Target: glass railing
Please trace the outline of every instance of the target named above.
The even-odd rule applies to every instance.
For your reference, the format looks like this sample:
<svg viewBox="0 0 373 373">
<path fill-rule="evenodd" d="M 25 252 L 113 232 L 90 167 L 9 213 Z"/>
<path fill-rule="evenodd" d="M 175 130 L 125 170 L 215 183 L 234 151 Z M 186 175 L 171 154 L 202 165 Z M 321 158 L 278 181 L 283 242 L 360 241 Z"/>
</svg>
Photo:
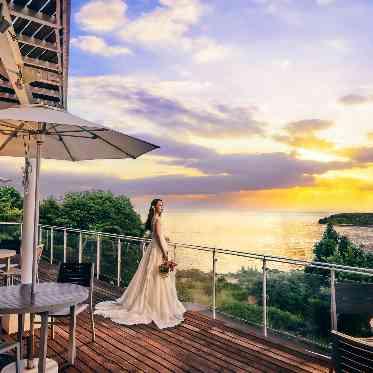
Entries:
<svg viewBox="0 0 373 373">
<path fill-rule="evenodd" d="M 336 296 L 336 286 L 345 283 L 373 283 L 373 269 L 351 267 L 340 265 L 299 260 L 283 257 L 266 255 L 174 242 L 169 242 L 169 256 L 178 263 L 177 271 L 170 275 L 176 275 L 176 284 L 179 298 L 190 306 L 210 312 L 212 317 L 226 317 L 261 331 L 264 336 L 277 334 L 307 345 L 311 350 L 313 345 L 316 351 L 328 350 L 330 343 L 330 330 L 338 328 L 347 331 L 356 336 L 371 336 L 370 321 L 373 316 L 373 306 L 371 314 L 337 315 Z M 91 261 L 95 264 L 95 277 L 114 286 L 126 287 L 136 270 L 149 241 L 145 238 L 74 229 L 62 227 L 40 226 L 39 237 L 44 246 L 43 258 L 50 263 Z M 0 246 L 4 248 L 19 243 L 22 228 L 21 224 L 0 223 Z M 237 271 L 232 271 L 231 263 L 234 258 Z"/>
</svg>

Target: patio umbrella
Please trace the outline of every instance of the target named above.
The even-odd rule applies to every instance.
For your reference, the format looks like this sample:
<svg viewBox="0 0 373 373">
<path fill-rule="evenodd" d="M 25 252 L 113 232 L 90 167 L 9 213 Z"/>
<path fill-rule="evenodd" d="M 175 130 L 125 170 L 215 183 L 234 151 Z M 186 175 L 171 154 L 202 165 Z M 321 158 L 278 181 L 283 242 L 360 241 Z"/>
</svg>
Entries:
<svg viewBox="0 0 373 373">
<path fill-rule="evenodd" d="M 98 159 L 107 159 L 136 158 L 159 147 L 157 146 L 106 127 L 88 121 L 71 114 L 64 110 L 41 105 L 26 105 L 0 110 L 0 156 L 26 157 L 36 158 L 36 171 L 34 229 L 33 244 L 32 293 L 34 293 L 36 278 L 36 254 L 38 218 L 37 206 L 39 191 L 40 158 L 76 161 Z"/>
</svg>

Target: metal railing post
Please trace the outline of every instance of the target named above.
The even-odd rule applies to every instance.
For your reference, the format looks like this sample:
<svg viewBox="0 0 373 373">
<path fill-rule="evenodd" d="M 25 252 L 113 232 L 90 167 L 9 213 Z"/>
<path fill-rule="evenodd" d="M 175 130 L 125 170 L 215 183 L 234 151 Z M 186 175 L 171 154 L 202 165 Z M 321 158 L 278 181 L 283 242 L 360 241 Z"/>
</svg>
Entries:
<svg viewBox="0 0 373 373">
<path fill-rule="evenodd" d="M 331 296 L 331 326 L 332 330 L 337 330 L 337 321 L 336 306 L 336 302 L 335 283 L 335 270 L 333 267 L 330 271 L 330 276 Z"/>
<path fill-rule="evenodd" d="M 20 239 L 22 239 L 23 227 L 23 223 L 20 223 Z M 39 236 L 40 238 L 40 235 Z"/>
<path fill-rule="evenodd" d="M 100 271 L 100 261 L 101 243 L 101 235 L 99 234 L 97 234 L 97 245 L 96 250 L 97 248 L 96 255 L 96 278 L 99 279 Z"/>
<path fill-rule="evenodd" d="M 43 230 L 41 226 L 40 225 L 39 235 L 38 239 L 39 237 L 39 244 L 42 244 L 43 243 L 43 239 L 42 234 L 43 236 Z"/>
<path fill-rule="evenodd" d="M 54 250 L 54 230 L 52 226 L 51 230 L 50 243 L 50 264 L 53 264 Z"/>
<path fill-rule="evenodd" d="M 81 263 L 82 261 L 83 249 L 83 245 L 82 232 L 79 232 L 79 245 L 78 258 L 78 262 Z"/>
<path fill-rule="evenodd" d="M 117 251 L 117 285 L 119 288 L 121 281 L 121 240 L 122 239 L 118 238 Z"/>
<path fill-rule="evenodd" d="M 263 311 L 263 331 L 264 337 L 267 337 L 267 267 L 266 258 L 263 258 L 263 268 L 262 266 L 263 272 L 263 291 L 262 295 Z"/>
<path fill-rule="evenodd" d="M 173 260 L 176 261 L 176 249 L 177 245 L 175 245 L 177 244 L 173 245 Z"/>
<path fill-rule="evenodd" d="M 67 259 L 67 231 L 68 230 L 64 229 L 64 234 L 63 251 L 63 262 L 66 263 Z"/>
<path fill-rule="evenodd" d="M 212 291 L 212 298 L 213 296 L 212 303 L 212 307 L 213 319 L 217 318 L 216 317 L 216 261 L 217 263 L 216 254 L 216 250 L 214 247 L 213 252 L 213 261 L 212 286 L 213 286 Z"/>
</svg>

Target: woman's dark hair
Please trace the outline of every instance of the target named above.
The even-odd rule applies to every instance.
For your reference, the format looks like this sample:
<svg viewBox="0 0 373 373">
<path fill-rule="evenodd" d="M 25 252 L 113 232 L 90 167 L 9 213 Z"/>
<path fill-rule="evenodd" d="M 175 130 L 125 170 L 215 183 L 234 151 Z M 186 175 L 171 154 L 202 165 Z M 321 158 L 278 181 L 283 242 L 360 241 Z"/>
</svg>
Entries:
<svg viewBox="0 0 373 373">
<path fill-rule="evenodd" d="M 158 199 L 153 199 L 150 205 L 150 207 L 147 219 L 145 225 L 145 230 L 147 231 L 151 231 L 152 229 L 152 222 L 154 217 L 155 211 L 155 207 L 159 201 L 163 201 L 161 199 L 157 198 Z"/>
</svg>

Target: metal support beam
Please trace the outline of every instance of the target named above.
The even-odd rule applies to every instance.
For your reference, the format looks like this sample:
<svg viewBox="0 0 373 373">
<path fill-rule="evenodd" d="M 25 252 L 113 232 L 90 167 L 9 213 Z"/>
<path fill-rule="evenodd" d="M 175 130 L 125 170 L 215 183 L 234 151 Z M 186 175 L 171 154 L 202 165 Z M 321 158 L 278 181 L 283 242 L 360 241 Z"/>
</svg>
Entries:
<svg viewBox="0 0 373 373">
<path fill-rule="evenodd" d="M 55 17 L 51 17 L 47 15 L 40 12 L 36 12 L 28 8 L 24 7 L 17 6 L 11 2 L 10 7 L 10 14 L 13 16 L 25 19 L 54 28 L 60 28 L 61 26 L 56 22 L 56 18 Z"/>
<path fill-rule="evenodd" d="M 58 86 L 62 85 L 62 75 L 58 73 L 39 69 L 29 66 L 25 66 L 24 69 L 24 78 L 25 82 L 31 82 L 35 81 L 42 82 L 54 85 L 58 85 Z"/>
<path fill-rule="evenodd" d="M 53 98 L 53 97 L 60 98 L 60 96 L 59 91 L 48 89 L 44 88 L 34 87 L 31 86 L 30 89 L 32 93 L 34 93 L 49 96 Z M 12 89 L 12 85 L 8 82 L 4 81 L 0 81 L 0 88 L 3 87 L 9 88 Z M 10 93 L 8 94 L 11 95 L 12 97 L 16 94 Z M 2 92 L 5 93 L 7 92 Z"/>
<path fill-rule="evenodd" d="M 26 56 L 24 58 L 24 63 L 28 65 L 33 66 L 40 68 L 52 70 L 58 72 L 60 71 L 58 64 L 52 63 L 38 59 L 33 58 Z"/>
<path fill-rule="evenodd" d="M 48 50 L 57 53 L 61 53 L 61 50 L 55 45 L 57 44 L 47 42 L 36 38 L 28 37 L 22 34 L 18 34 L 20 35 L 17 35 L 17 40 L 22 43 L 30 45 L 36 47 Z"/>
<path fill-rule="evenodd" d="M 15 34 L 13 27 L 7 3 L 5 0 L 0 0 L 2 7 L 4 18 L 11 24 L 6 32 L 0 34 L 0 58 L 5 69 L 8 77 L 11 82 L 12 86 L 16 93 L 17 97 L 21 104 L 28 104 L 32 103 L 32 96 L 26 84 L 23 84 L 20 74 L 23 70 L 23 60 L 19 48 L 18 42 L 11 36 Z"/>
</svg>

